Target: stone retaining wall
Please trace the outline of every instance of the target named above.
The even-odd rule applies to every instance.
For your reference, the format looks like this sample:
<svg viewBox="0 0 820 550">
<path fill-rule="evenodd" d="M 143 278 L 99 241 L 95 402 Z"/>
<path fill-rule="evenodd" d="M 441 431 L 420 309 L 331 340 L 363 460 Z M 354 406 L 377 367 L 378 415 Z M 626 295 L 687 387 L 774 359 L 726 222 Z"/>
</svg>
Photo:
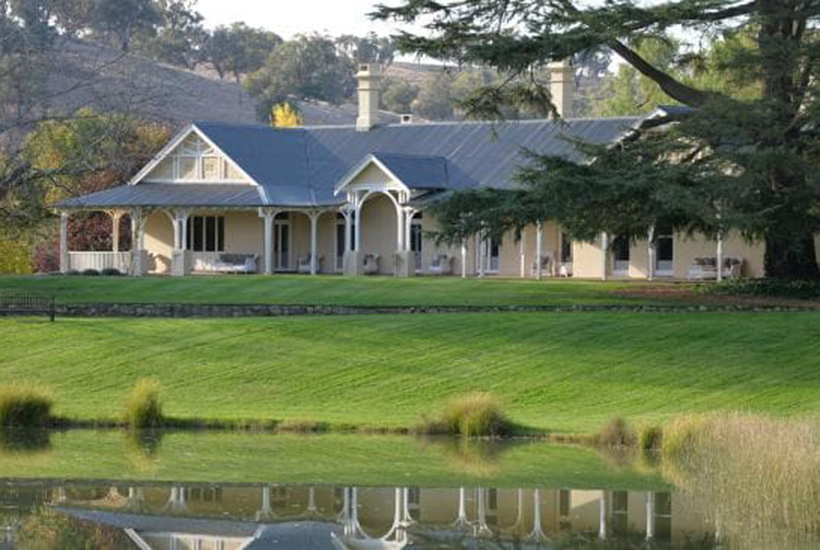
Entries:
<svg viewBox="0 0 820 550">
<path fill-rule="evenodd" d="M 413 314 L 532 312 L 629 312 L 662 313 L 734 312 L 781 312 L 820 311 L 810 307 L 757 306 L 739 305 L 594 305 L 520 306 L 385 306 L 379 307 L 353 306 L 237 304 L 150 304 L 128 303 L 90 303 L 86 304 L 57 304 L 56 309 L 57 317 L 127 317 L 150 318 L 219 318 L 242 317 L 265 317 L 319 315 Z"/>
</svg>

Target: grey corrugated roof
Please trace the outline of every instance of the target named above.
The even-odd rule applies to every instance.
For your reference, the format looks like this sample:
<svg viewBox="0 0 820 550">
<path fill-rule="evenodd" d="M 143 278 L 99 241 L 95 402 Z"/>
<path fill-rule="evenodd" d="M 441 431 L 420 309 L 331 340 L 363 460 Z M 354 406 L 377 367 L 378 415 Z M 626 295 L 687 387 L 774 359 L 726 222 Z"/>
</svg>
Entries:
<svg viewBox="0 0 820 550">
<path fill-rule="evenodd" d="M 448 180 L 447 159 L 440 156 L 431 156 L 376 152 L 372 156 L 380 162 L 407 186 L 413 189 L 446 189 L 449 185 Z"/>
<path fill-rule="evenodd" d="M 352 170 L 373 153 L 387 160 L 420 188 L 435 187 L 422 181 L 446 181 L 448 189 L 479 187 L 509 188 L 515 185 L 514 174 L 523 161 L 522 150 L 526 148 L 542 154 L 556 155 L 581 161 L 579 153 L 566 138 L 570 137 L 597 144 L 614 142 L 627 131 L 640 123 L 640 118 L 627 117 L 560 121 L 511 121 L 502 123 L 476 122 L 406 124 L 378 126 L 366 132 L 358 132 L 353 126 L 335 126 L 281 129 L 260 125 L 242 125 L 213 122 L 199 122 L 194 124 L 263 187 L 263 198 L 268 205 L 299 207 L 340 205 L 345 197 L 334 195 L 334 188 Z M 207 198 L 198 198 L 201 192 L 192 185 L 172 185 L 165 188 L 153 187 L 158 192 L 173 192 L 173 196 L 156 198 L 160 207 L 179 200 L 213 200 L 219 196 L 209 193 Z M 227 205 L 238 206 L 237 202 L 249 201 L 250 193 L 239 197 L 226 193 Z M 180 206 L 199 206 L 198 202 L 176 204 Z M 225 186 L 198 185 L 197 188 L 207 187 L 220 188 Z M 177 187 L 192 187 L 188 194 Z M 77 199 L 86 203 L 93 195 Z M 116 192 L 113 196 L 121 201 L 123 196 Z M 139 188 L 150 184 L 141 183 L 134 187 Z M 74 206 L 68 201 L 61 206 Z M 417 158 L 414 162 L 406 161 L 411 157 Z"/>
<path fill-rule="evenodd" d="M 260 188 L 254 185 L 234 184 L 179 184 L 141 183 L 136 185 L 123 185 L 99 192 L 65 200 L 56 206 L 67 208 L 97 208 L 165 206 L 226 207 L 252 207 L 264 205 L 264 201 L 260 195 Z"/>
</svg>

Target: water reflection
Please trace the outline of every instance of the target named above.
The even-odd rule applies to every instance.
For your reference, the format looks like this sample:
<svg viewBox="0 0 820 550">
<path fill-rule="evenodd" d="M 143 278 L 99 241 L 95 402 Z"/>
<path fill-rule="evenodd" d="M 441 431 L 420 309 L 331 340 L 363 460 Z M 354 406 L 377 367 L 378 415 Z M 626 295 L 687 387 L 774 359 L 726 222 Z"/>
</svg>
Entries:
<svg viewBox="0 0 820 550">
<path fill-rule="evenodd" d="M 477 487 L 439 488 L 402 487 L 383 488 L 336 486 L 204 484 L 135 484 L 117 485 L 75 482 L 66 484 L 10 482 L 0 486 L 1 523 L 4 527 L 5 543 L 0 548 L 136 548 L 142 550 L 231 550 L 269 548 L 355 550 L 495 548 L 499 549 L 558 548 L 716 548 L 711 529 L 685 497 L 670 492 Z"/>
</svg>

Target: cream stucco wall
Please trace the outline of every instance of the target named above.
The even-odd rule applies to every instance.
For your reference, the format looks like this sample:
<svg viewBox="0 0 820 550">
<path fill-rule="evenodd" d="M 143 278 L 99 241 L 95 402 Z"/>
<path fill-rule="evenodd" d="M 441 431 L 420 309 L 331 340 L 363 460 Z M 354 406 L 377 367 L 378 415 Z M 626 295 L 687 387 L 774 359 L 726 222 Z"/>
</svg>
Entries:
<svg viewBox="0 0 820 550">
<path fill-rule="evenodd" d="M 144 243 L 149 256 L 149 271 L 154 273 L 163 274 L 170 273 L 171 265 L 171 257 L 173 249 L 173 227 L 168 215 L 160 211 L 155 211 L 150 214 L 146 222 Z"/>
<path fill-rule="evenodd" d="M 362 208 L 362 252 L 380 254 L 380 275 L 394 274 L 394 257 L 397 247 L 397 222 L 395 206 L 389 197 L 378 194 L 370 196 Z M 222 215 L 225 219 L 225 251 L 229 253 L 251 253 L 264 257 L 263 242 L 264 223 L 255 209 L 217 213 L 193 211 L 191 215 Z M 499 250 L 499 277 L 521 277 L 522 242 L 523 248 L 525 277 L 531 277 L 536 256 L 536 229 L 532 225 L 523 231 L 520 241 L 511 232 L 503 237 Z M 147 218 L 145 243 L 149 254 L 151 272 L 170 273 L 173 232 L 169 217 L 163 211 L 155 211 Z M 701 236 L 678 235 L 674 238 L 673 277 L 686 280 L 689 268 L 696 257 L 716 257 L 716 243 Z M 591 243 L 577 241 L 572 243 L 573 273 L 576 278 L 602 278 L 604 265 L 600 237 Z M 749 243 L 736 234 L 731 234 L 724 241 L 724 257 L 738 257 L 744 260 L 743 277 L 759 277 L 763 275 L 763 243 Z M 337 213 L 329 210 L 320 216 L 318 224 L 318 253 L 322 258 L 320 273 L 336 273 Z M 291 268 L 295 269 L 299 257 L 311 252 L 310 218 L 303 212 L 289 212 L 291 231 Z M 425 237 L 422 245 L 421 274 L 428 274 L 431 261 L 440 252 L 453 257 L 453 275 L 461 275 L 461 246 L 436 245 L 435 240 Z M 646 239 L 630 243 L 630 260 L 628 273 L 619 276 L 638 279 L 646 278 L 648 274 L 649 254 Z M 542 254 L 551 256 L 556 264 L 560 261 L 561 228 L 552 222 L 543 224 Z M 476 239 L 468 239 L 466 261 L 468 276 L 476 275 Z M 434 231 L 438 226 L 433 216 L 422 216 L 422 232 Z M 615 279 L 613 254 L 607 253 L 607 276 Z"/>
<path fill-rule="evenodd" d="M 362 252 L 380 254 L 380 274 L 394 274 L 394 256 L 397 250 L 397 216 L 394 204 L 389 198 L 381 194 L 377 194 L 370 197 L 364 204 L 361 211 L 361 240 Z"/>
</svg>

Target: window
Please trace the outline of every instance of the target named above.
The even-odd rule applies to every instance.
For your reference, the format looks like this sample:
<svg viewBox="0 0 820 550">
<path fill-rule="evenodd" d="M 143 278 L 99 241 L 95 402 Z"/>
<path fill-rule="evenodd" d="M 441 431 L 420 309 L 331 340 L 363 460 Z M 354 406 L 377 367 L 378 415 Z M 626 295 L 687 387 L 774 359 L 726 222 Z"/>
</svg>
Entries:
<svg viewBox="0 0 820 550">
<path fill-rule="evenodd" d="M 188 219 L 187 225 L 188 249 L 197 252 L 224 252 L 224 217 L 220 216 L 193 216 Z"/>
<path fill-rule="evenodd" d="M 573 261 L 572 254 L 572 242 L 566 233 L 561 232 L 561 254 L 560 258 L 562 263 L 570 263 Z"/>
<path fill-rule="evenodd" d="M 655 508 L 654 506 L 655 525 L 655 536 L 656 540 L 667 542 L 671 541 L 672 529 L 672 501 L 671 494 L 666 492 L 659 492 L 654 494 Z"/>
<path fill-rule="evenodd" d="M 671 227 L 659 226 L 656 231 L 655 243 L 656 253 L 656 274 L 663 276 L 664 275 L 670 276 L 673 274 L 674 266 L 673 262 L 674 258 L 674 239 Z"/>
<path fill-rule="evenodd" d="M 178 158 L 179 179 L 186 180 L 191 180 L 198 179 L 197 174 L 197 159 L 194 157 L 188 157 L 182 156 Z"/>
<path fill-rule="evenodd" d="M 571 508 L 571 492 L 568 490 L 559 490 L 559 514 L 562 516 L 569 516 Z"/>
<path fill-rule="evenodd" d="M 422 219 L 422 213 L 417 213 L 411 221 L 410 234 L 410 250 L 415 253 L 415 267 L 416 271 L 420 271 L 422 268 L 422 250 L 423 242 Z"/>
<path fill-rule="evenodd" d="M 219 158 L 214 156 L 207 156 L 202 158 L 203 176 L 203 180 L 214 181 L 222 180 L 221 179 Z"/>
<path fill-rule="evenodd" d="M 274 269 L 280 271 L 285 271 L 289 269 L 291 264 L 290 258 L 291 242 L 291 224 L 289 214 L 285 213 L 276 217 L 274 223 L 274 238 L 273 247 Z"/>
<path fill-rule="evenodd" d="M 614 491 L 612 494 L 612 502 L 611 506 L 612 514 L 612 531 L 614 534 L 621 535 L 626 534 L 628 530 L 628 493 L 624 491 Z"/>
<path fill-rule="evenodd" d="M 346 225 L 344 216 L 339 212 L 336 217 L 336 271 L 342 271 L 344 266 L 345 240 L 345 229 Z"/>
<path fill-rule="evenodd" d="M 628 239 L 622 236 L 618 236 L 613 241 L 612 246 L 613 264 L 614 272 L 619 273 L 627 272 L 629 267 L 630 251 L 630 244 Z"/>
</svg>

